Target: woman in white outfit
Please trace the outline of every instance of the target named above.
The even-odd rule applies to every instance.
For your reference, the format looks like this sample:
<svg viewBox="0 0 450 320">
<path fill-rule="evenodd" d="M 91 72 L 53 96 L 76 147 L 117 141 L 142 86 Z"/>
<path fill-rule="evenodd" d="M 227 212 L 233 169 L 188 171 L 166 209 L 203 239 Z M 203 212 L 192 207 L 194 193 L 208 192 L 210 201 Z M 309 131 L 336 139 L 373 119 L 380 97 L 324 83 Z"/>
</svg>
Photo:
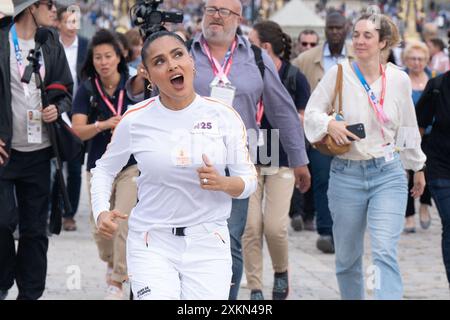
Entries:
<svg viewBox="0 0 450 320">
<path fill-rule="evenodd" d="M 126 219 L 126 216 L 116 211 L 109 211 L 109 194 L 114 177 L 133 154 L 141 173 L 137 181 L 139 202 L 131 213 L 127 246 L 127 263 L 133 294 L 136 299 L 227 299 L 231 283 L 232 265 L 227 221 L 231 208 L 231 198 L 246 198 L 256 190 L 256 171 L 248 156 L 246 131 L 243 123 L 233 108 L 213 99 L 197 96 L 193 88 L 194 64 L 181 38 L 173 33 L 162 31 L 153 34 L 146 40 L 142 53 L 148 80 L 159 89 L 160 95 L 142 102 L 129 109 L 117 127 L 106 152 L 96 165 L 92 179 L 92 202 L 94 217 L 100 232 L 107 237 L 112 235 L 117 227 L 117 219 Z M 230 176 L 225 176 L 225 167 L 229 170 Z"/>
</svg>

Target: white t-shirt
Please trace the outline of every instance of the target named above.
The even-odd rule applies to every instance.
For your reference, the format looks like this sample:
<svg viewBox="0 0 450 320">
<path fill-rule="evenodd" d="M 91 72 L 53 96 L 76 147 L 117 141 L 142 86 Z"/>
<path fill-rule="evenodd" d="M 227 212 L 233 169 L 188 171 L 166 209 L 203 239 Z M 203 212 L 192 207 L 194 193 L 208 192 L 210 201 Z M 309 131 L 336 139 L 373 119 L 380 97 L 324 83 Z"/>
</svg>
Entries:
<svg viewBox="0 0 450 320">
<path fill-rule="evenodd" d="M 343 114 L 347 125 L 363 123 L 367 137 L 351 144 L 350 151 L 338 157 L 353 160 L 366 160 L 385 156 L 383 145 L 387 143 L 396 145 L 398 132 L 402 128 L 410 128 L 420 137 L 418 127 L 415 110 L 412 99 L 411 81 L 406 73 L 391 63 L 387 64 L 385 71 L 386 75 L 386 87 L 385 100 L 383 109 L 389 118 L 388 122 L 383 125 L 384 139 L 381 130 L 381 126 L 369 101 L 366 91 L 348 61 L 342 63 L 343 69 Z M 328 71 L 312 93 L 305 110 L 304 128 L 307 139 L 312 142 L 320 141 L 327 134 L 328 124 L 332 117 L 328 115 L 336 81 L 338 67 L 336 66 Z M 420 148 L 420 138 L 415 148 L 406 149 L 400 153 L 404 167 L 416 171 L 424 167 L 426 157 Z M 381 76 L 370 86 L 378 99 L 381 95 L 382 83 Z M 335 109 L 339 109 L 336 101 Z"/>
<path fill-rule="evenodd" d="M 256 190 L 256 171 L 248 155 L 246 129 L 238 113 L 232 108 L 214 99 L 197 96 L 191 104 L 182 110 L 174 111 L 163 106 L 158 96 L 131 107 L 116 128 L 110 144 L 102 158 L 96 162 L 96 168 L 92 170 L 91 191 L 93 213 L 96 222 L 100 213 L 109 210 L 110 206 L 109 202 L 113 181 L 116 175 L 127 162 L 132 153 L 135 157 L 141 175 L 137 178 L 138 192 L 138 202 L 129 219 L 129 230 L 144 232 L 152 228 L 165 227 L 185 227 L 208 222 L 223 222 L 229 217 L 231 210 L 231 198 L 227 193 L 201 189 L 197 169 L 203 165 L 202 154 L 206 154 L 220 175 L 225 175 L 225 168 L 228 168 L 231 176 L 240 176 L 246 185 L 239 198 L 246 198 Z"/>
<path fill-rule="evenodd" d="M 28 143 L 27 122 L 28 114 L 27 110 L 37 110 L 41 108 L 42 104 L 40 92 L 36 87 L 35 74 L 32 75 L 29 84 L 22 83 L 17 60 L 13 40 L 10 32 L 10 66 L 12 99 L 11 103 L 12 109 L 13 134 L 12 141 L 12 148 L 22 152 L 30 152 L 40 150 L 50 146 L 50 142 L 47 131 L 47 126 L 42 121 L 42 143 Z M 35 48 L 35 39 L 25 40 L 18 38 L 19 45 L 22 56 L 22 62 L 24 69 L 30 62 L 26 59 L 30 50 Z M 41 76 L 44 81 L 45 75 L 45 65 L 41 53 Z M 24 86 L 26 86 L 29 96 L 26 96 Z"/>
</svg>

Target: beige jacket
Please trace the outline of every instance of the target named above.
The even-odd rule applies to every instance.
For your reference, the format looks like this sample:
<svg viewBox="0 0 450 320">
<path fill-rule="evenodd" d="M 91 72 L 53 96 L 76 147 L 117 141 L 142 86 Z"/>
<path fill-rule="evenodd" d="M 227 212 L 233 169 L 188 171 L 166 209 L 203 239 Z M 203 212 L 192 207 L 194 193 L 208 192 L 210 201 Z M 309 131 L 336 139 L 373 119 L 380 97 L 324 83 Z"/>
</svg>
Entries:
<svg viewBox="0 0 450 320">
<path fill-rule="evenodd" d="M 323 60 L 324 43 L 301 54 L 296 58 L 292 62 L 293 65 L 297 66 L 300 70 L 306 77 L 309 83 L 312 92 L 323 77 L 324 73 Z M 354 60 L 353 50 L 351 46 L 346 44 L 345 46 L 346 54 L 350 61 Z"/>
</svg>

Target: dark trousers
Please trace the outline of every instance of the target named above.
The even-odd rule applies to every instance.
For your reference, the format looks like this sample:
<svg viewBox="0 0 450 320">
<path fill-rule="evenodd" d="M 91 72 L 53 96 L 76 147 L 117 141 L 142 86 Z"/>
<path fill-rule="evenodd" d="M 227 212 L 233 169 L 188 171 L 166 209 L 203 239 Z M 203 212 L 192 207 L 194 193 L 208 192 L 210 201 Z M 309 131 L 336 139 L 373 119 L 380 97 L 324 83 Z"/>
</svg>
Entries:
<svg viewBox="0 0 450 320">
<path fill-rule="evenodd" d="M 316 222 L 317 230 L 320 235 L 332 235 L 332 231 L 333 223 L 328 205 L 328 198 L 327 194 L 330 172 L 330 168 L 333 157 L 324 155 L 315 149 L 311 147 L 307 154 L 310 161 L 312 175 L 312 184 L 315 208 L 316 210 Z"/>
<path fill-rule="evenodd" d="M 408 199 L 406 212 L 405 217 L 413 216 L 415 213 L 414 199 L 408 191 Z M 420 202 L 421 204 L 425 204 L 430 206 L 432 205 L 431 200 L 431 194 L 429 190 L 428 185 L 426 185 L 423 193 L 420 197 Z M 412 190 L 414 183 L 414 171 L 410 170 L 408 170 L 409 181 L 408 184 L 408 190 Z"/>
<path fill-rule="evenodd" d="M 46 231 L 48 204 L 50 189 L 50 168 L 51 148 L 31 152 L 20 152 L 12 150 L 9 162 L 6 167 L 0 168 L 0 289 L 7 290 L 13 286 L 15 278 L 19 290 L 18 299 L 38 299 L 44 291 L 47 268 L 47 260 L 48 240 Z M 18 248 L 16 253 L 13 233 L 16 227 L 17 219 L 19 224 L 19 239 Z"/>
<path fill-rule="evenodd" d="M 292 194 L 290 210 L 289 213 L 290 218 L 301 215 L 304 221 L 313 221 L 315 213 L 313 188 L 311 188 L 304 194 L 301 193 L 298 188 L 294 187 L 293 196 Z M 311 173 L 311 169 L 309 167 L 310 171 Z"/>
<path fill-rule="evenodd" d="M 441 219 L 442 225 L 442 240 L 441 242 L 443 259 L 449 284 L 450 284 L 450 179 L 434 179 L 429 181 L 428 182 L 430 191 L 437 208 L 439 214 Z"/>
</svg>

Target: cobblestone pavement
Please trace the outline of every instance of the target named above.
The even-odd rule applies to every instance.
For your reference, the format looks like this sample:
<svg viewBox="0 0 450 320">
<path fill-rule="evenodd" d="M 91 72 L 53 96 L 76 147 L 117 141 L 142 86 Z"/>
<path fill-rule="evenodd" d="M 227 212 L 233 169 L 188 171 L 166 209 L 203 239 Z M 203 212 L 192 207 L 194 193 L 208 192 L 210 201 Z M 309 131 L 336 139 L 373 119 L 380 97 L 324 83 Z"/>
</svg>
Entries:
<svg viewBox="0 0 450 320">
<path fill-rule="evenodd" d="M 48 274 L 46 288 L 42 299 L 70 300 L 81 299 L 103 299 L 106 288 L 105 279 L 106 265 L 98 258 L 96 246 L 90 232 L 86 188 L 83 184 L 82 200 L 76 218 L 79 229 L 75 232 L 63 232 L 58 236 L 53 235 L 49 240 L 48 261 Z M 433 208 L 432 213 L 432 224 L 429 230 L 421 230 L 417 220 L 417 233 L 400 236 L 399 258 L 404 284 L 404 299 L 450 299 L 450 292 L 446 277 L 441 255 L 441 224 L 437 213 Z M 289 272 L 290 282 L 290 293 L 288 299 L 339 299 L 339 295 L 336 278 L 334 272 L 334 255 L 324 255 L 315 246 L 317 234 L 309 231 L 295 232 L 290 228 L 289 242 L 290 248 L 289 254 L 290 266 Z M 271 298 L 273 275 L 268 249 L 264 248 L 264 294 L 267 299 Z M 239 294 L 239 299 L 249 299 L 249 291 L 245 286 L 245 279 Z M 368 237 L 366 243 L 365 267 L 370 265 L 370 251 Z M 7 299 L 13 299 L 18 295 L 15 285 L 10 291 Z M 367 299 L 372 298 L 368 291 Z"/>
</svg>

